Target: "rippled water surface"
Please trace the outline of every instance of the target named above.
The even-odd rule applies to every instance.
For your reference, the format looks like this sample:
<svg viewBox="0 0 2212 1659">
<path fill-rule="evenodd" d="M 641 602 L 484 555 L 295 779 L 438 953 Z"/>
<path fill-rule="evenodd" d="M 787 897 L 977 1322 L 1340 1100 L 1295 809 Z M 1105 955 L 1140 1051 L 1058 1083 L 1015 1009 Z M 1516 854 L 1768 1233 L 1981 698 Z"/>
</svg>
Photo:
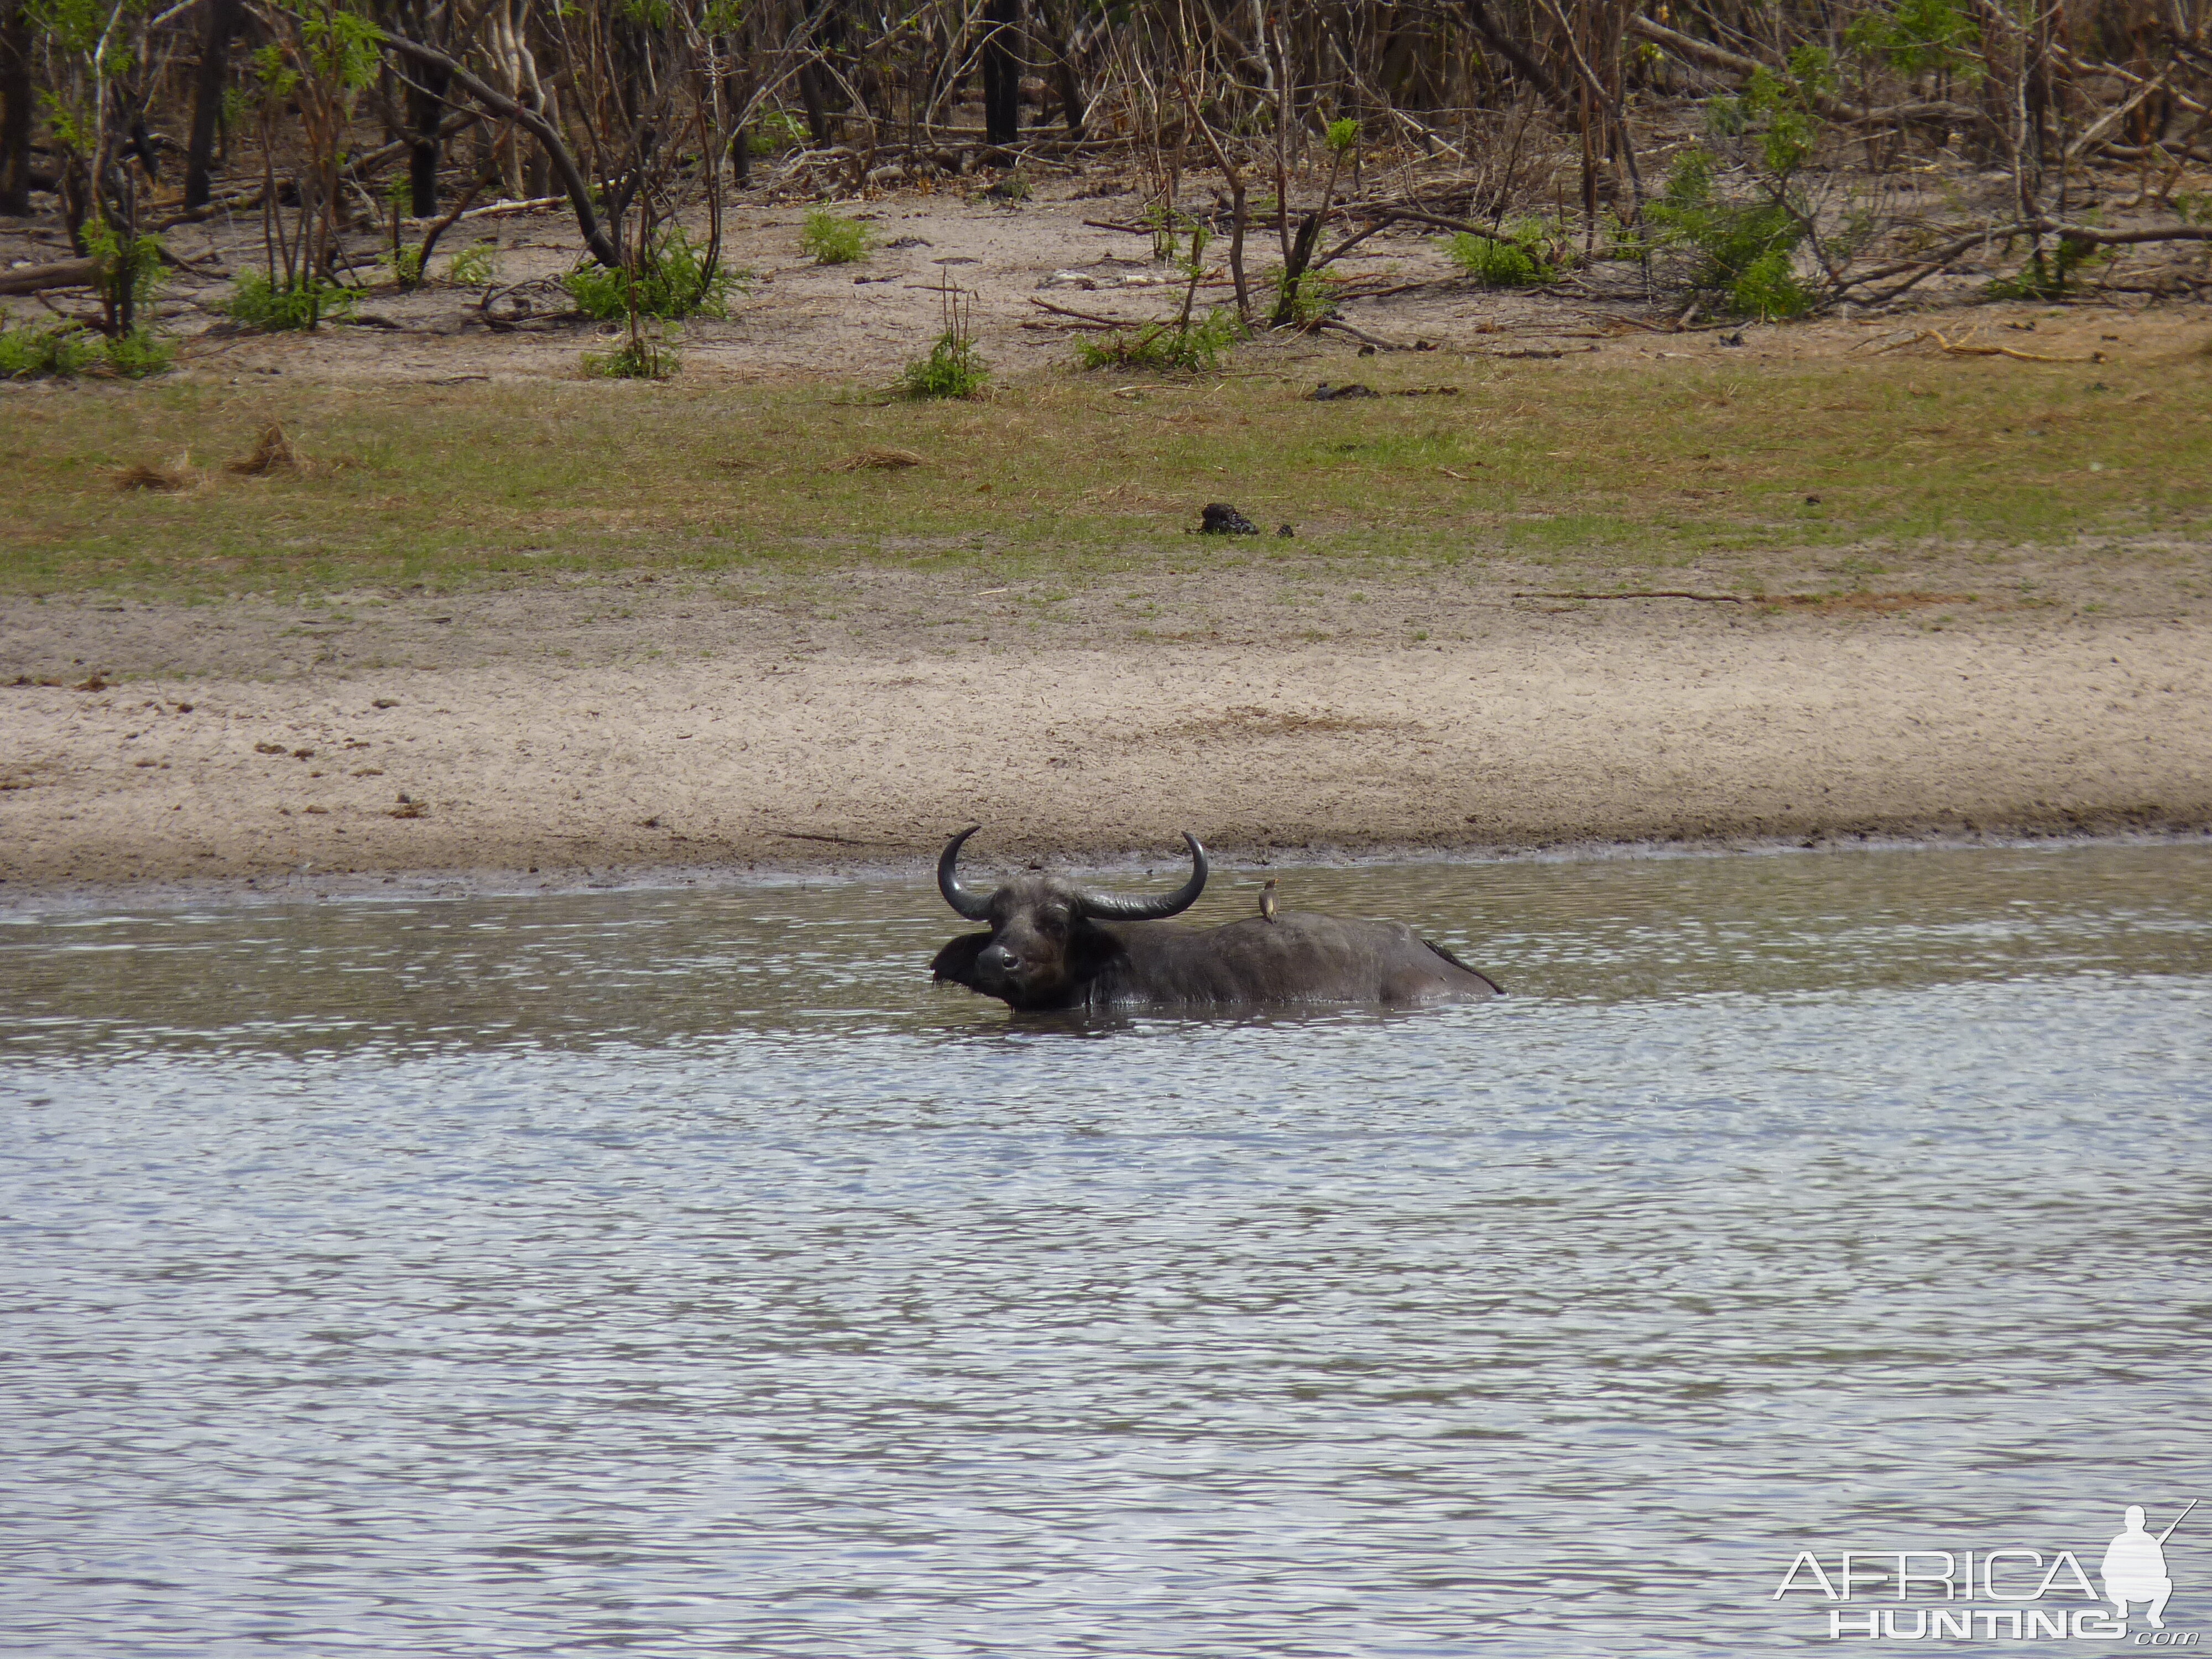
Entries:
<svg viewBox="0 0 2212 1659">
<path fill-rule="evenodd" d="M 1287 904 L 1413 921 L 1506 983 L 1506 1001 L 1414 1014 L 1079 1025 L 1030 1021 L 926 981 L 928 953 L 961 927 L 924 885 L 860 885 L 0 915 L 0 1640 L 35 1655 L 732 1653 L 769 1656 L 1750 1654 L 1828 1644 L 1825 1604 L 1771 1595 L 1796 1551 L 2075 1549 L 2091 1571 L 2130 1502 L 2162 1524 L 2212 1475 L 2212 848 L 2094 847 L 1287 872 Z M 2169 1541 L 2173 1629 L 2212 1628 L 2212 1509 Z M 1250 881 L 1219 875 L 1201 915 L 1248 908 Z"/>
</svg>

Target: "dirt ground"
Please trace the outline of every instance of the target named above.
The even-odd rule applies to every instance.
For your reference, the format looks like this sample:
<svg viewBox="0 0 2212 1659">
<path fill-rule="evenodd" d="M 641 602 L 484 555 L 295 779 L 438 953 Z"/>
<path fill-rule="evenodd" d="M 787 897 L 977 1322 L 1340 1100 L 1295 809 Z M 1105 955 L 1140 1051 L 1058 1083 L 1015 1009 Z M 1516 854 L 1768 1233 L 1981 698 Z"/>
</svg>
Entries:
<svg viewBox="0 0 2212 1659">
<path fill-rule="evenodd" d="M 0 891 L 27 896 L 126 884 L 338 889 L 444 876 L 556 884 L 775 870 L 920 868 L 953 829 L 981 821 L 985 860 L 1170 857 L 1186 827 L 1234 862 L 1418 849 L 1481 853 L 1625 843 L 1725 845 L 1890 836 L 2206 831 L 2212 815 L 2212 611 L 2196 545 L 2094 571 L 2095 549 L 2007 550 L 2008 571 L 2038 578 L 2034 603 L 2002 603 L 1967 552 L 1848 599 L 1801 605 L 1538 599 L 1557 573 L 1487 564 L 1479 577 L 1316 570 L 1199 576 L 1170 568 L 1064 606 L 1041 632 L 1024 583 L 861 567 L 740 605 L 677 578 L 597 575 L 442 594 L 392 590 L 298 605 L 250 597 L 206 605 L 94 593 L 0 599 Z M 1068 176 L 1009 206 L 942 191 L 848 206 L 894 242 L 861 264 L 817 268 L 798 252 L 800 204 L 741 201 L 731 217 L 731 257 L 757 275 L 730 318 L 686 330 L 685 380 L 880 381 L 927 346 L 949 277 L 973 294 L 985 351 L 1012 377 L 1057 372 L 1072 338 L 1036 301 L 1132 319 L 1164 315 L 1174 301 L 1111 179 Z M 2067 307 L 1961 307 L 1978 276 L 1931 286 L 1923 314 L 1678 334 L 1630 267 L 1604 267 L 1544 296 L 1485 292 L 1453 276 L 1426 234 L 1370 244 L 1345 318 L 1378 339 L 1479 355 L 1839 356 L 1940 326 L 1948 337 L 2071 359 L 2192 349 L 2206 329 L 2202 307 L 2118 293 Z M 566 214 L 548 210 L 464 223 L 442 248 L 496 236 L 500 286 L 536 283 L 538 312 L 511 329 L 485 324 L 482 288 L 372 292 L 356 324 L 289 337 L 234 332 L 213 309 L 258 241 L 256 222 L 179 228 L 168 240 L 194 267 L 164 301 L 190 377 L 301 376 L 337 387 L 576 375 L 593 325 L 543 315 L 576 249 Z M 48 232 L 0 230 L 0 262 L 61 257 Z M 1690 569 L 1654 585 L 1703 591 L 1719 578 Z"/>
<path fill-rule="evenodd" d="M 410 600 L 347 616 L 245 602 L 217 609 L 52 599 L 0 607 L 0 667 L 87 679 L 0 688 L 0 873 L 12 893 L 123 884 L 272 883 L 325 891 L 438 873 L 564 884 L 633 875 L 921 866 L 952 829 L 981 821 L 989 856 L 1051 860 L 1170 852 L 1187 826 L 1232 860 L 1262 862 L 1404 849 L 1484 852 L 1613 843 L 1732 845 L 1900 836 L 2203 830 L 2212 817 L 2212 617 L 2153 592 L 2112 613 L 1888 601 L 1780 608 L 1668 600 L 1583 603 L 1516 599 L 1506 588 L 1413 586 L 1365 594 L 1359 623 L 1322 645 L 1297 643 L 1272 592 L 1190 583 L 1141 634 L 1104 614 L 1040 638 L 1021 630 L 1014 594 L 893 592 L 896 576 L 854 574 L 895 623 L 810 623 L 803 605 L 728 607 L 672 584 L 632 583 L 617 617 L 599 582 Z M 1407 643 L 1416 615 L 1439 642 Z"/>
<path fill-rule="evenodd" d="M 1082 330 L 1047 306 L 1136 323 L 1173 315 L 1182 291 L 1176 268 L 1156 262 L 1127 175 L 1097 164 L 1041 174 L 1026 200 L 993 200 L 981 177 L 830 204 L 870 226 L 880 246 L 861 263 L 819 266 L 799 246 L 808 200 L 763 187 L 738 196 L 725 217 L 726 264 L 750 274 L 726 319 L 696 319 L 682 330 L 683 372 L 690 380 L 884 382 L 939 332 L 946 288 L 967 295 L 981 349 L 1003 378 L 1062 370 Z M 1883 344 L 1868 329 L 1883 325 L 1900 338 L 1923 326 L 2043 353 L 2087 354 L 2124 314 L 2142 349 L 2159 351 L 2201 323 L 2201 305 L 2154 301 L 2147 287 L 2185 294 L 2208 277 L 2202 252 L 2135 250 L 2099 275 L 2084 306 L 1981 304 L 1993 263 L 1970 258 L 1925 283 L 1890 313 L 1844 311 L 1823 323 L 1778 329 L 1709 325 L 1677 332 L 1680 298 L 1649 290 L 1639 266 L 1596 261 L 1541 291 L 1486 290 L 1444 258 L 1437 229 L 1402 224 L 1373 237 L 1332 269 L 1343 321 L 1389 347 L 1504 355 L 1605 352 L 1663 358 L 1744 347 L 1767 354 L 1826 356 Z M 346 240 L 365 296 L 352 321 L 303 336 L 240 331 L 221 313 L 233 276 L 259 267 L 263 234 L 258 209 L 169 228 L 162 240 L 179 261 L 157 306 L 161 325 L 182 343 L 185 371 L 218 379 L 301 373 L 333 383 L 451 383 L 458 380 L 579 376 L 582 355 L 617 331 L 574 313 L 558 283 L 582 258 L 582 245 L 564 204 L 515 212 L 494 203 L 445 233 L 423 288 L 403 292 L 377 263 L 386 238 L 364 227 Z M 1933 211 L 2002 196 L 2009 180 L 1956 164 L 1912 181 Z M 0 269 L 70 258 L 59 226 L 38 219 L 0 222 Z M 2118 175 L 2081 186 L 2074 210 L 2128 212 L 2138 185 Z M 479 240 L 493 246 L 495 274 L 484 283 L 460 287 L 443 278 L 453 257 Z M 1246 262 L 1255 286 L 1280 256 L 1272 228 L 1253 228 Z M 1200 305 L 1231 301 L 1224 241 L 1215 241 Z M 0 298 L 0 316 L 35 323 L 47 313 L 33 298 Z M 1187 209 L 1207 210 L 1210 186 L 1200 174 L 1183 191 Z M 427 225 L 410 221 L 406 240 L 418 245 Z M 2045 337 L 2021 342 L 2030 324 Z"/>
</svg>

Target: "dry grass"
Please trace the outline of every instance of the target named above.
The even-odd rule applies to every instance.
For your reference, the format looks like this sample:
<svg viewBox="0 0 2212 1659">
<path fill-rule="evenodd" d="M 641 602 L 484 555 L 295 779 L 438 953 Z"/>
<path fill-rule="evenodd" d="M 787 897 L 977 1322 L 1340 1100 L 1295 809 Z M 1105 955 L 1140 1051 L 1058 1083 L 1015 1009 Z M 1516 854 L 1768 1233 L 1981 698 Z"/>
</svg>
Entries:
<svg viewBox="0 0 2212 1659">
<path fill-rule="evenodd" d="M 194 383 L 88 388 L 64 405 L 17 398 L 0 426 L 13 509 L 0 529 L 0 583 L 19 592 L 114 586 L 173 593 L 310 592 L 371 583 L 452 586 L 546 572 L 651 568 L 820 569 L 924 560 L 1079 578 L 1317 558 L 1355 579 L 1363 568 L 1551 567 L 1556 585 L 1678 586 L 1653 576 L 1673 566 L 1757 564 L 1770 591 L 1820 586 L 1899 588 L 1867 579 L 1931 549 L 2070 548 L 2087 537 L 2178 547 L 2201 541 L 2212 509 L 2212 362 L 2191 349 L 2134 363 L 2049 363 L 1941 356 L 1799 361 L 1581 356 L 1557 362 L 1318 357 L 1286 374 L 1112 388 L 1069 378 L 1006 387 L 987 405 L 887 403 L 845 392 L 717 386 L 471 385 L 374 392 L 307 385 L 241 391 Z M 87 495 L 82 480 L 188 441 L 244 451 L 239 471 L 179 489 L 157 468 L 139 488 Z M 1297 538 L 1228 549 L 1189 536 L 1204 501 L 1228 501 L 1259 523 L 1297 525 Z M 1313 383 L 1357 374 L 1385 393 L 1453 384 L 1458 395 L 1310 402 Z M 331 459 L 310 469 L 283 462 L 301 447 Z"/>
<path fill-rule="evenodd" d="M 925 465 L 925 457 L 910 450 L 878 447 L 861 451 L 837 465 L 835 470 L 845 472 L 872 471 L 894 471 Z"/>
<path fill-rule="evenodd" d="M 276 471 L 296 471 L 301 465 L 293 449 L 282 426 L 272 422 L 264 429 L 252 453 L 228 462 L 227 471 L 241 476 L 263 477 Z"/>
<path fill-rule="evenodd" d="M 168 494 L 181 492 L 190 488 L 194 481 L 193 476 L 187 465 L 165 467 L 137 462 L 123 467 L 114 475 L 114 488 L 122 492 L 142 490 Z"/>
</svg>

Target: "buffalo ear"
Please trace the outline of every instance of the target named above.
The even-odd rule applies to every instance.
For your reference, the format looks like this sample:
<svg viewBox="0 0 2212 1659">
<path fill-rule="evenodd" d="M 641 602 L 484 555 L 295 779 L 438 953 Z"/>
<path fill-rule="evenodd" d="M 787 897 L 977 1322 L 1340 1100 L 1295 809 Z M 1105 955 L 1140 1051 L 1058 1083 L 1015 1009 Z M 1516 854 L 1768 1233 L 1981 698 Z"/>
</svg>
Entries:
<svg viewBox="0 0 2212 1659">
<path fill-rule="evenodd" d="M 959 936 L 943 947 L 933 960 L 932 970 L 933 981 L 956 983 L 975 990 L 980 990 L 975 979 L 975 960 L 994 935 L 988 931 Z"/>
</svg>

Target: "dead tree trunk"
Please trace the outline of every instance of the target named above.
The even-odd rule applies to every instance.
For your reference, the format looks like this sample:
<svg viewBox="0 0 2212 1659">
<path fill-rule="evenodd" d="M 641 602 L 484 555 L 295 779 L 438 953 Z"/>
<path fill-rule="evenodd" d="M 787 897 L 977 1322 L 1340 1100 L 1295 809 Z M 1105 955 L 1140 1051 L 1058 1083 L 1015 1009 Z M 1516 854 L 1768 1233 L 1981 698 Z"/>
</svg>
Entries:
<svg viewBox="0 0 2212 1659">
<path fill-rule="evenodd" d="M 0 12 L 0 213 L 27 216 L 31 211 L 31 143 L 34 92 L 32 72 L 33 36 L 29 0 L 0 0 L 5 9 Z"/>
<path fill-rule="evenodd" d="M 1053 0 L 1038 0 L 1037 16 L 1045 45 L 1053 56 L 1054 73 L 1066 132 L 1071 140 L 1079 143 L 1085 140 L 1085 101 L 1081 74 L 1073 60 L 1069 36 Z"/>
<path fill-rule="evenodd" d="M 1014 52 L 1020 24 L 1020 0 L 988 0 L 984 11 L 986 32 L 981 57 L 987 142 L 994 146 L 1010 146 L 1018 138 L 1019 94 L 1019 62 Z"/>
<path fill-rule="evenodd" d="M 449 79 L 448 72 L 434 65 L 418 65 L 410 82 L 407 101 L 408 119 L 413 134 L 410 155 L 410 216 L 418 219 L 433 217 L 438 210 L 438 181 L 442 148 L 441 129 Z"/>
<path fill-rule="evenodd" d="M 183 205 L 187 210 L 204 205 L 211 198 L 210 172 L 228 77 L 230 46 L 241 18 L 242 0 L 210 0 L 201 54 L 194 82 L 194 98 L 185 173 Z"/>
</svg>

